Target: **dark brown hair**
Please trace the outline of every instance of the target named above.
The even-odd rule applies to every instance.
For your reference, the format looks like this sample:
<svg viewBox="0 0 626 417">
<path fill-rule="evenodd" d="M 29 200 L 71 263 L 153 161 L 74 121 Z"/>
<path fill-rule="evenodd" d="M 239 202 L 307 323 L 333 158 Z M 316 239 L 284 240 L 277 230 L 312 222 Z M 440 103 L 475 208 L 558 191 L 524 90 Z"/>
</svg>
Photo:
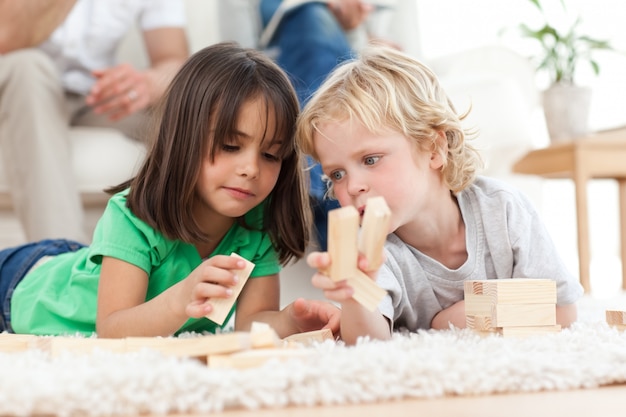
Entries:
<svg viewBox="0 0 626 417">
<path fill-rule="evenodd" d="M 204 156 L 208 152 L 211 158 L 236 132 L 238 116 L 241 108 L 248 100 L 262 97 L 267 103 L 267 118 L 274 114 L 276 128 L 275 137 L 282 139 L 279 156 L 283 159 L 277 183 L 266 201 L 263 229 L 268 232 L 282 264 L 303 256 L 308 241 L 311 216 L 304 174 L 304 161 L 295 144 L 294 135 L 299 106 L 295 92 L 286 75 L 270 58 L 253 49 L 243 48 L 234 43 L 220 43 L 205 48 L 192 55 L 182 67 L 171 83 L 156 113 L 155 126 L 151 149 L 135 177 L 106 191 L 112 194 L 130 187 L 126 203 L 136 216 L 169 238 L 192 243 L 208 241 L 193 217 L 192 207 L 196 198 L 195 189 Z"/>
</svg>

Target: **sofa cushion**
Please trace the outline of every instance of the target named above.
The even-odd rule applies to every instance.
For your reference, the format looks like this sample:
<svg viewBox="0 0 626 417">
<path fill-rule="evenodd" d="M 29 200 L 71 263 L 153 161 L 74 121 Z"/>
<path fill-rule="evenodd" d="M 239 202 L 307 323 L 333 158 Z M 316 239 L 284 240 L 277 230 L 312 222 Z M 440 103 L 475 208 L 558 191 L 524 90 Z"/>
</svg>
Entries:
<svg viewBox="0 0 626 417">
<path fill-rule="evenodd" d="M 143 160 L 146 150 L 144 144 L 126 137 L 114 129 L 93 127 L 75 127 L 70 130 L 70 136 L 73 143 L 73 167 L 79 190 L 82 195 L 94 197 L 99 195 L 103 195 L 102 190 L 110 186 L 115 185 L 129 178 L 136 172 Z M 0 169 L 0 194 L 2 194 L 2 200 L 10 200 L 6 174 L 3 169 Z"/>
</svg>

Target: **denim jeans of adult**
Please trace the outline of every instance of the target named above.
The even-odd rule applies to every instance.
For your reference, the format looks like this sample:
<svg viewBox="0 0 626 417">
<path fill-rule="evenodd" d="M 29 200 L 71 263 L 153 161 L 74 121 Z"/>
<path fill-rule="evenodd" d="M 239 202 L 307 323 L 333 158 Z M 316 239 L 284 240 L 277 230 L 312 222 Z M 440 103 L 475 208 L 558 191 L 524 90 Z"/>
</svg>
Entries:
<svg viewBox="0 0 626 417">
<path fill-rule="evenodd" d="M 10 315 L 11 309 L 11 299 L 15 289 L 27 273 L 39 259 L 45 256 L 55 256 L 63 253 L 76 251 L 85 246 L 84 244 L 68 240 L 57 239 L 55 240 L 44 240 L 10 248 L 0 251 L 0 301 L 2 304 L 2 314 L 0 317 L 0 331 L 7 331 L 12 332 Z"/>
<path fill-rule="evenodd" d="M 284 16 L 269 45 L 278 64 L 289 76 L 296 90 L 301 106 L 304 106 L 310 95 L 315 92 L 330 72 L 339 64 L 352 56 L 353 52 L 345 33 L 325 3 L 311 2 L 295 8 Z M 311 184 L 310 194 L 313 202 L 315 227 L 318 243 L 321 249 L 326 249 L 327 229 L 327 211 L 340 206 L 336 200 L 325 198 L 327 186 L 323 180 L 321 167 L 309 157 Z M 263 26 L 266 25 L 282 0 L 261 0 L 260 9 Z"/>
</svg>

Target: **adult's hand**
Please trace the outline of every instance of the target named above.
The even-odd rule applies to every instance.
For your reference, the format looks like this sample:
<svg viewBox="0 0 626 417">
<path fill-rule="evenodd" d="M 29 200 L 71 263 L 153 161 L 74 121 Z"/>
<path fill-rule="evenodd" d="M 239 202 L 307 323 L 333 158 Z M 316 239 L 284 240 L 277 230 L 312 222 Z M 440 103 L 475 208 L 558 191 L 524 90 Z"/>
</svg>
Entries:
<svg viewBox="0 0 626 417">
<path fill-rule="evenodd" d="M 330 8 L 337 20 L 344 30 L 352 30 L 357 28 L 367 17 L 373 9 L 373 6 L 360 0 L 335 0 L 328 4 Z"/>
<path fill-rule="evenodd" d="M 147 107 L 150 103 L 150 90 L 147 75 L 143 72 L 137 70 L 129 64 L 122 64 L 107 69 L 94 71 L 92 73 L 96 81 L 86 99 L 86 103 L 93 107 L 95 113 L 100 114 L 107 114 L 111 120 L 118 120 L 131 114 Z"/>
<path fill-rule="evenodd" d="M 93 72 L 96 82 L 86 99 L 87 104 L 94 107 L 95 112 L 101 114 L 107 114 L 111 120 L 118 120 L 143 109 L 153 104 L 161 98 L 172 79 L 189 55 L 188 43 L 184 29 L 176 27 L 166 27 L 143 31 L 144 41 L 150 62 L 149 68 L 140 71 L 128 64 L 124 64 Z"/>
</svg>

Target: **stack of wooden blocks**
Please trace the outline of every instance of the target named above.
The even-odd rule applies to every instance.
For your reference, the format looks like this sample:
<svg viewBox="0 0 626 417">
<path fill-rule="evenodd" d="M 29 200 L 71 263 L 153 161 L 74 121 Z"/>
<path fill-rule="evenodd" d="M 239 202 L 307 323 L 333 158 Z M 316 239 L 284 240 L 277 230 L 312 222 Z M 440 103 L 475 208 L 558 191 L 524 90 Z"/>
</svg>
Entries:
<svg viewBox="0 0 626 417">
<path fill-rule="evenodd" d="M 515 278 L 508 279 L 470 280 L 464 282 L 466 326 L 482 334 L 491 334 L 496 333 L 506 337 L 523 337 L 531 335 L 545 333 L 558 332 L 562 329 L 556 322 L 556 284 L 555 280 L 543 279 Z"/>
</svg>

